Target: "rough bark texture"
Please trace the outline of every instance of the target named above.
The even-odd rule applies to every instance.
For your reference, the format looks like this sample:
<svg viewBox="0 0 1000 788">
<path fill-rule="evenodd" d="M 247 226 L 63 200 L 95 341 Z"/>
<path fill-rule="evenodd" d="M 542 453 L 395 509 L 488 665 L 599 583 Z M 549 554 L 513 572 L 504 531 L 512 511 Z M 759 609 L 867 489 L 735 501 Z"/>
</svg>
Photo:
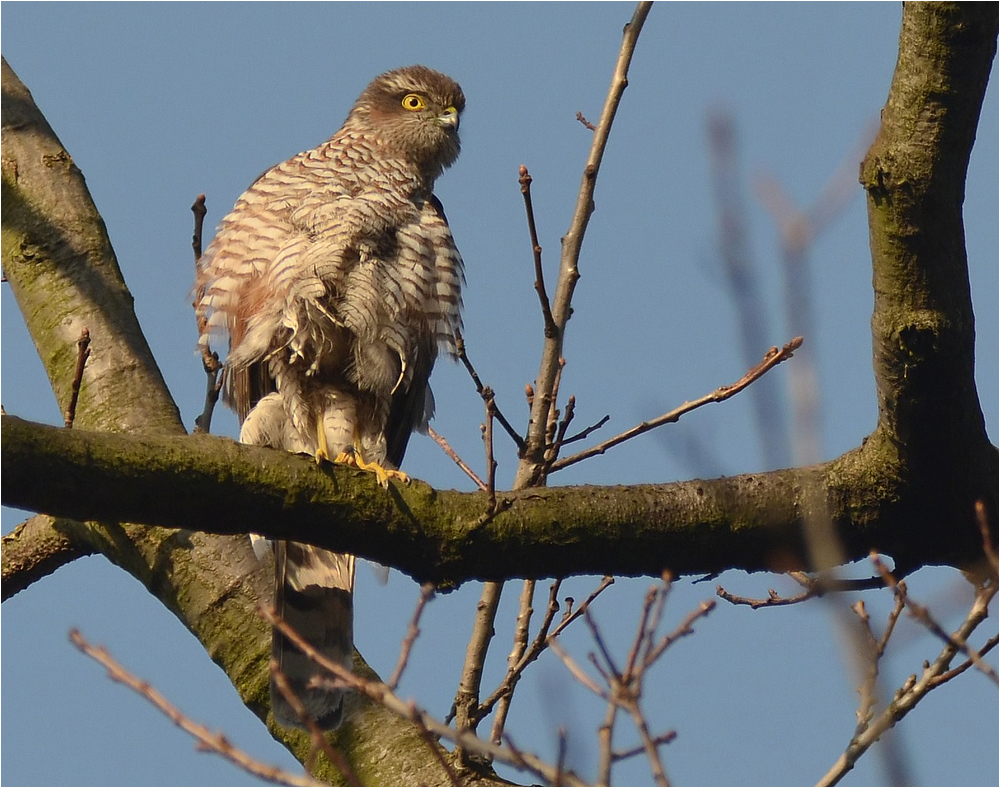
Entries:
<svg viewBox="0 0 1000 788">
<path fill-rule="evenodd" d="M 781 568 L 802 562 L 800 527 L 818 501 L 826 505 L 850 557 L 876 548 L 892 555 L 905 570 L 929 563 L 965 564 L 980 554 L 973 504 L 982 499 L 996 528 L 998 455 L 986 436 L 974 381 L 974 330 L 962 221 L 965 175 L 997 37 L 997 4 L 908 4 L 904 9 L 899 58 L 879 135 L 861 169 L 868 196 L 875 297 L 872 325 L 880 423 L 863 445 L 831 462 L 812 468 L 675 485 L 544 490 L 517 497 L 510 509 L 485 523 L 478 519 L 485 507 L 482 496 L 437 492 L 419 483 L 388 497 L 369 480 L 340 469 L 331 475 L 299 459 L 208 438 L 184 437 L 177 413 L 132 315 L 131 300 L 82 178 L 12 71 L 3 63 L 3 263 L 60 403 L 68 397 L 77 337 L 86 324 L 94 340 L 75 431 L 68 432 L 10 419 L 3 421 L 3 501 L 75 518 L 107 518 L 104 524 L 59 521 L 59 529 L 76 549 L 96 549 L 144 582 L 198 637 L 256 715 L 267 717 L 267 629 L 254 610 L 268 583 L 267 571 L 252 560 L 246 538 L 116 523 L 131 520 L 236 533 L 251 529 L 352 551 L 439 581 L 585 572 L 657 573 L 667 563 L 677 572 L 707 572 L 728 567 Z M 412 728 L 377 707 L 365 706 L 339 736 L 365 783 L 437 784 L 447 779 Z M 17 581 L 16 559 L 33 531 L 26 529 L 3 549 L 4 583 Z M 302 736 L 274 731 L 300 757 L 308 745 Z M 197 501 L 205 522 L 194 523 L 179 501 Z M 342 527 L 332 534 L 325 525 L 334 514 Z"/>
<path fill-rule="evenodd" d="M 390 564 L 418 580 L 449 586 L 469 580 L 602 573 L 657 576 L 666 567 L 679 574 L 711 573 L 725 569 L 776 570 L 805 567 L 800 525 L 813 505 L 809 490 L 824 490 L 821 511 L 832 519 L 851 559 L 864 558 L 873 546 L 892 555 L 905 569 L 928 564 L 965 565 L 981 558 L 981 541 L 971 502 L 989 496 L 989 481 L 980 476 L 976 489 L 954 490 L 940 502 L 954 513 L 946 533 L 934 513 L 917 507 L 893 448 L 877 439 L 824 465 L 763 474 L 658 485 L 552 488 L 509 494 L 510 508 L 485 522 L 486 494 L 437 491 L 419 481 L 384 492 L 370 474 L 340 467 L 319 468 L 306 458 L 205 435 L 174 437 L 133 437 L 50 427 L 5 416 L 2 423 L 4 503 L 82 519 L 141 522 L 169 527 L 188 527 L 220 534 L 260 533 L 277 538 L 294 538 Z M 191 501 L 198 501 L 199 523 L 191 522 Z M 968 496 L 969 512 L 963 514 L 960 495 Z"/>
<path fill-rule="evenodd" d="M 82 430 L 148 436 L 185 438 L 178 411 L 143 337 L 105 228 L 78 169 L 9 65 L 2 61 L 3 266 L 60 404 L 66 407 L 76 365 L 77 341 L 84 326 L 92 338 L 75 424 Z M 272 734 L 302 760 L 310 750 L 307 736 L 276 727 L 269 717 L 267 660 L 270 653 L 270 629 L 256 612 L 259 602 L 270 597 L 271 569 L 256 562 L 245 536 L 226 536 L 129 524 L 126 517 L 100 523 L 34 518 L 4 540 L 2 552 L 4 599 L 77 555 L 99 552 L 137 578 L 188 627 L 231 680 L 249 709 L 269 725 Z M 357 700 L 352 722 L 339 731 L 337 738 L 364 784 L 446 785 L 448 776 L 414 727 L 378 706 Z M 320 755 L 316 769 L 317 777 L 339 783 L 342 778 Z M 56 488 L 54 466 L 42 473 Z M 168 487 L 176 497 L 180 486 L 175 478 Z M 358 671 L 369 670 L 356 654 Z"/>
</svg>

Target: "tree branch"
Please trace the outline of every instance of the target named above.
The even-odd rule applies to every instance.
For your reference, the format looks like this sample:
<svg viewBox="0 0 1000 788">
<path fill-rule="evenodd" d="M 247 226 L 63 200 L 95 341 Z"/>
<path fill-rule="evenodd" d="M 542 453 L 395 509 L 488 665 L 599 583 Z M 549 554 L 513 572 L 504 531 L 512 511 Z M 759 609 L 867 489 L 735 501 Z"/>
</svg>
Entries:
<svg viewBox="0 0 1000 788">
<path fill-rule="evenodd" d="M 0 539 L 0 558 L 2 562 L 2 602 L 61 567 L 81 557 L 94 554 L 95 548 L 80 543 L 65 532 L 72 529 L 73 523 L 69 523 L 69 529 L 65 528 L 61 520 L 43 515 L 37 515 L 19 525 L 14 531 Z"/>
<path fill-rule="evenodd" d="M 442 588 L 471 579 L 559 576 L 587 573 L 659 576 L 666 566 L 678 574 L 709 573 L 728 568 L 753 570 L 803 568 L 800 521 L 813 505 L 811 490 L 817 490 L 851 558 L 866 557 L 873 546 L 895 558 L 899 572 L 928 563 L 965 564 L 982 558 L 982 540 L 975 510 L 976 499 L 988 501 L 991 522 L 996 522 L 995 469 L 980 468 L 978 493 L 952 505 L 946 551 L 931 539 L 913 539 L 913 533 L 940 534 L 942 523 L 909 507 L 915 493 L 905 486 L 874 441 L 820 466 L 719 479 L 625 487 L 566 487 L 506 493 L 513 505 L 483 524 L 486 494 L 434 490 L 420 482 L 384 491 L 370 474 L 339 466 L 318 467 L 305 458 L 207 435 L 137 437 L 55 428 L 2 416 L 3 503 L 76 519 L 141 522 L 173 528 L 188 526 L 219 534 L 259 533 L 271 538 L 292 539 L 378 561 Z"/>
<path fill-rule="evenodd" d="M 554 397 L 554 388 L 560 366 L 565 328 L 570 316 L 572 295 L 579 277 L 578 262 L 585 232 L 594 208 L 593 197 L 598 174 L 617 109 L 628 82 L 627 74 L 639 35 L 651 7 L 652 2 L 640 2 L 625 27 L 623 40 L 607 97 L 597 126 L 584 170 L 582 182 L 570 228 L 562 240 L 560 271 L 551 307 L 552 325 L 547 327 L 539 373 L 535 382 L 526 449 L 519 464 L 514 484 L 515 489 L 522 489 L 532 485 L 542 474 L 546 447 L 546 429 Z"/>
</svg>

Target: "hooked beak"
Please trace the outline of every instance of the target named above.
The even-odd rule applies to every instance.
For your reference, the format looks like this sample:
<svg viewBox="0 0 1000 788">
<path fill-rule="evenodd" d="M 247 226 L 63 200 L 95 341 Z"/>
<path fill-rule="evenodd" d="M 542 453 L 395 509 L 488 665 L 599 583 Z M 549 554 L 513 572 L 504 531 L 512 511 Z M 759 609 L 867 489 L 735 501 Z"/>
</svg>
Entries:
<svg viewBox="0 0 1000 788">
<path fill-rule="evenodd" d="M 453 106 L 448 106 L 437 119 L 438 124 L 444 128 L 449 129 L 453 131 L 457 131 L 459 127 L 459 114 L 457 109 Z"/>
</svg>

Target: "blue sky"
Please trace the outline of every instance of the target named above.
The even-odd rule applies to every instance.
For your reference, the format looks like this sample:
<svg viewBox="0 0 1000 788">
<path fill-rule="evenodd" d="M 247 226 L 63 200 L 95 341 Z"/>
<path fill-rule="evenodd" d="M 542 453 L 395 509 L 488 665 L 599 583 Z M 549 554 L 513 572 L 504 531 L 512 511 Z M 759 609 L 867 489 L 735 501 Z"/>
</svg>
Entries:
<svg viewBox="0 0 1000 788">
<path fill-rule="evenodd" d="M 512 422 L 525 423 L 524 386 L 537 372 L 541 331 L 517 170 L 529 166 L 546 271 L 554 282 L 560 237 L 567 229 L 591 135 L 574 116 L 598 117 L 631 4 L 48 4 L 4 3 L 2 50 L 85 175 L 108 228 L 149 342 L 189 428 L 202 405 L 203 383 L 191 310 L 191 202 L 205 192 L 212 227 L 261 170 L 331 136 L 371 76 L 418 61 L 454 76 L 467 93 L 462 157 L 437 188 L 466 262 L 465 321 L 469 354 Z M 737 122 L 752 257 L 768 306 L 767 344 L 781 344 L 792 336 L 782 315 L 779 236 L 751 186 L 759 175 L 774 176 L 798 208 L 810 207 L 879 115 L 895 63 L 901 8 L 896 4 L 740 4 L 658 4 L 646 22 L 600 177 L 567 339 L 563 392 L 575 394 L 580 426 L 611 414 L 603 438 L 737 379 L 743 372 L 734 311 L 723 286 L 705 128 L 708 111 L 726 108 Z M 246 784 L 250 778 L 214 757 L 196 752 L 187 737 L 70 647 L 65 633 L 76 626 L 192 715 L 266 761 L 294 767 L 188 632 L 131 578 L 97 557 L 78 561 L 3 605 L 2 696 L 5 718 L 0 777 L 5 784 Z M 720 607 L 659 664 L 647 700 L 652 725 L 680 733 L 663 752 L 669 775 L 680 784 L 805 784 L 823 775 L 852 736 L 856 698 L 828 608 L 812 605 L 764 612 Z M 871 276 L 863 191 L 855 185 L 853 198 L 809 250 L 816 336 L 808 337 L 820 367 L 823 459 L 855 447 L 876 423 L 870 340 Z M 726 474 L 764 470 L 748 397 L 743 395 L 558 474 L 555 484 L 662 482 L 704 474 L 708 465 Z M 997 693 L 983 677 L 972 672 L 930 695 L 898 728 L 897 742 L 916 784 L 997 784 Z M 977 329 L 978 388 L 992 441 L 997 442 L 997 116 L 996 79 L 990 84 L 970 171 L 965 216 Z M 572 766 L 592 775 L 594 734 L 603 711 L 554 659 L 544 659 L 520 686 L 508 727 L 515 739 L 551 756 L 558 725 L 570 727 Z M 402 690 L 439 716 L 448 711 L 479 589 L 470 584 L 432 603 Z M 356 606 L 358 648 L 382 675 L 390 673 L 419 589 L 396 572 L 384 588 L 361 570 Z M 8 413 L 55 424 L 62 420 L 8 289 L 2 288 L 4 404 Z M 443 361 L 432 378 L 439 412 L 434 425 L 473 466 L 481 467 L 481 404 L 463 370 Z M 956 571 L 924 570 L 910 580 L 910 591 L 951 627 L 961 619 L 971 595 Z M 622 579 L 595 608 L 596 618 L 624 654 L 649 580 Z M 937 643 L 912 622 L 903 621 L 885 665 L 889 689 L 938 653 Z M 413 438 L 403 468 L 437 486 L 469 489 L 470 483 L 428 438 Z M 519 587 L 508 588 L 486 685 L 503 671 Z M 782 578 L 729 572 L 719 581 L 738 594 L 793 590 Z M 679 581 L 667 607 L 671 628 L 715 588 Z M 878 755 L 871 752 L 844 781 L 851 786 L 883 782 Z M 498 444 L 499 484 L 509 485 L 517 461 L 511 446 Z M 616 773 L 620 784 L 642 784 L 650 775 L 641 761 Z M 591 646 L 582 628 L 566 640 L 581 660 Z M 569 580 L 565 592 L 581 600 L 597 580 Z M 870 593 L 865 603 L 882 617 L 891 604 L 885 593 Z M 235 418 L 219 412 L 214 431 L 235 435 Z M 789 377 L 782 367 L 773 373 L 779 396 Z M 5 532 L 23 515 L 4 511 Z M 709 460 L 693 462 L 689 441 Z"/>
</svg>

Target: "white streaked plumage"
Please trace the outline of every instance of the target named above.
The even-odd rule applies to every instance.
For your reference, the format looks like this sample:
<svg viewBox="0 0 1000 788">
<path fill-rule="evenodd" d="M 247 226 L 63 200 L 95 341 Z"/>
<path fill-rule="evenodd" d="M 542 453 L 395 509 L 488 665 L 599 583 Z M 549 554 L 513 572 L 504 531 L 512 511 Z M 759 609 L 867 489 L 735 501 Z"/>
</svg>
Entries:
<svg viewBox="0 0 1000 788">
<path fill-rule="evenodd" d="M 419 65 L 379 75 L 357 100 L 342 128 L 328 141 L 269 169 L 241 196 L 200 260 L 197 309 L 205 321 L 202 343 L 228 335 L 226 399 L 242 418 L 241 441 L 316 455 L 325 441 L 330 458 L 354 448 L 368 461 L 394 468 L 401 461 L 410 432 L 424 426 L 434 406 L 427 382 L 439 349 L 452 352 L 460 325 L 462 263 L 439 201 L 433 195 L 434 180 L 459 156 L 458 118 L 465 105 L 460 87 L 448 77 Z M 276 604 L 285 619 L 320 650 L 350 666 L 354 559 L 290 542 L 276 547 Z M 276 633 L 273 651 L 313 717 L 329 728 L 340 722 L 341 692 L 308 686 L 318 671 Z M 280 723 L 301 723 L 272 686 L 272 706 Z"/>
</svg>

